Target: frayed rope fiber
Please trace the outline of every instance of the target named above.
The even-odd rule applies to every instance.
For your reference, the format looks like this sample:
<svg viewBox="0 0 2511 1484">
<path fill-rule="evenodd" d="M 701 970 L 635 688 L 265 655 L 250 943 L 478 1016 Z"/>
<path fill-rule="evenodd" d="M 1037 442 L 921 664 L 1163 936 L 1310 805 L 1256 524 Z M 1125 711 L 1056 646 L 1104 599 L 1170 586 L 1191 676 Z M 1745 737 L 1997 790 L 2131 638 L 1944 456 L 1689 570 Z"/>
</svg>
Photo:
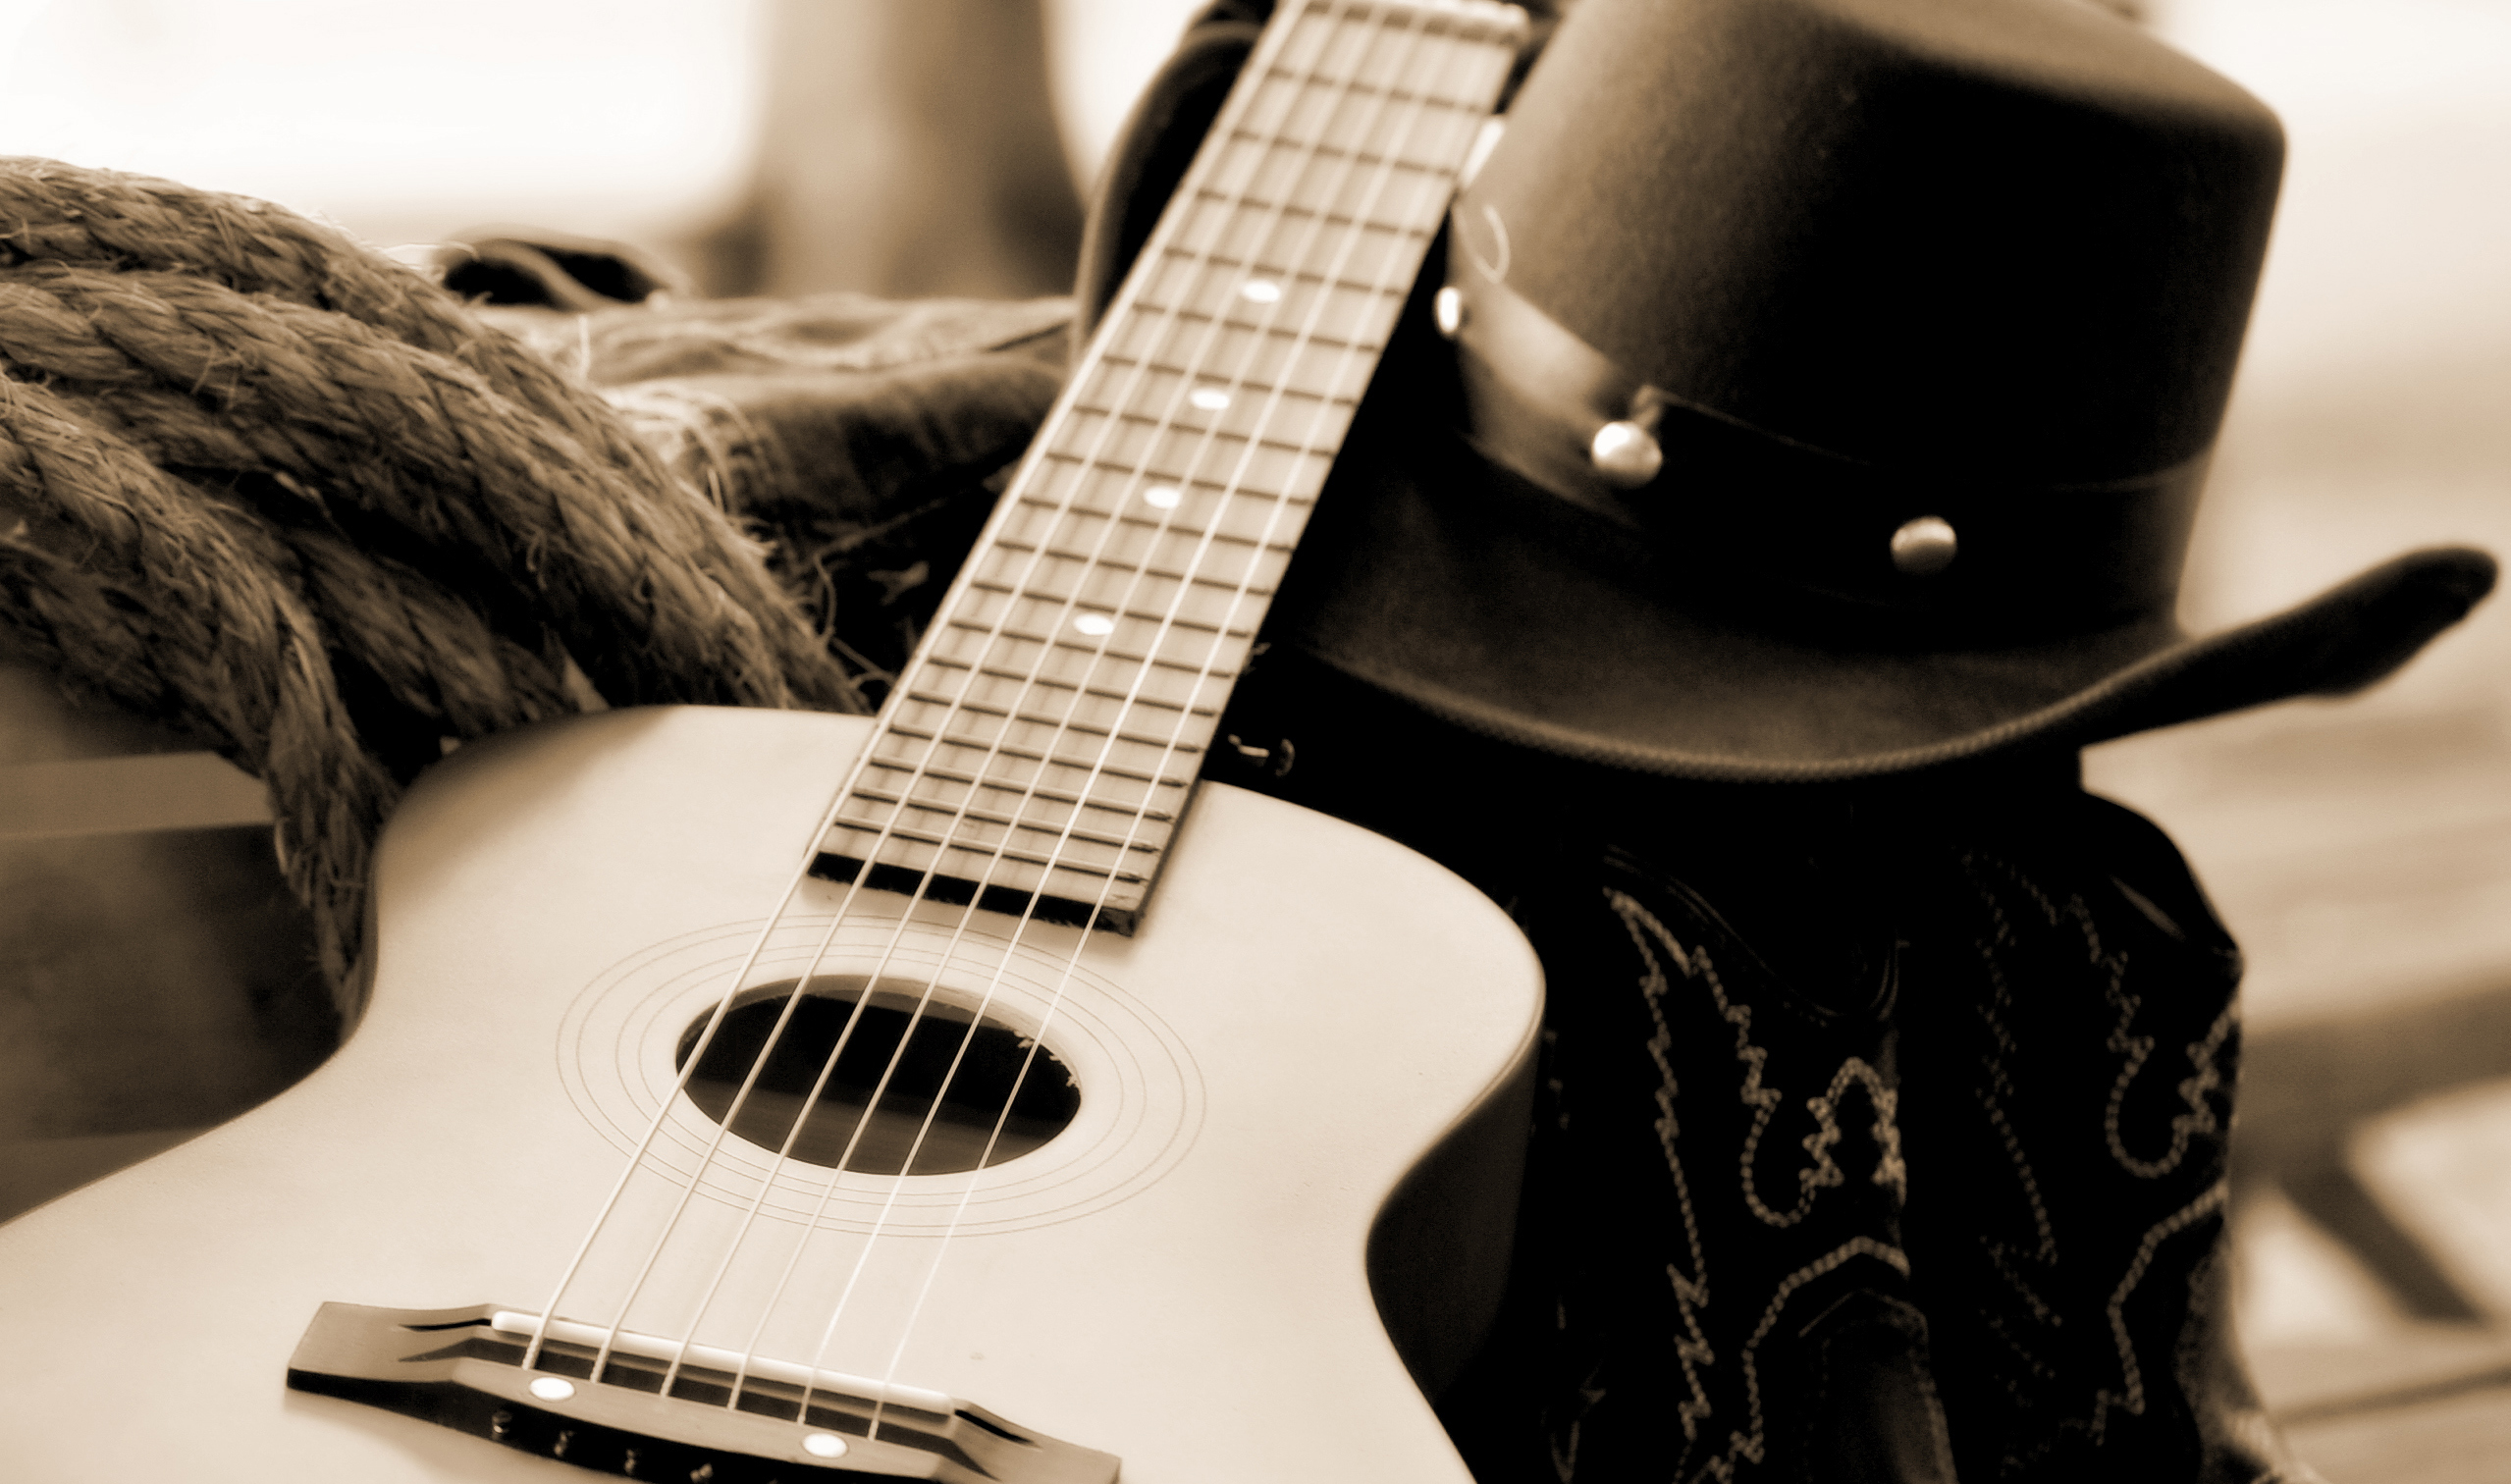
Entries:
<svg viewBox="0 0 2511 1484">
<path fill-rule="evenodd" d="M 403 786 L 445 744 L 581 709 L 581 674 L 603 701 L 866 710 L 859 691 L 729 516 L 661 462 L 598 396 L 422 278 L 333 229 L 265 203 L 115 173 L 16 158 L 0 161 L 0 650 L 48 670 L 63 687 L 155 718 L 222 753 L 270 787 L 288 882 L 312 913 L 325 973 L 346 992 L 360 948 L 370 842 Z"/>
</svg>

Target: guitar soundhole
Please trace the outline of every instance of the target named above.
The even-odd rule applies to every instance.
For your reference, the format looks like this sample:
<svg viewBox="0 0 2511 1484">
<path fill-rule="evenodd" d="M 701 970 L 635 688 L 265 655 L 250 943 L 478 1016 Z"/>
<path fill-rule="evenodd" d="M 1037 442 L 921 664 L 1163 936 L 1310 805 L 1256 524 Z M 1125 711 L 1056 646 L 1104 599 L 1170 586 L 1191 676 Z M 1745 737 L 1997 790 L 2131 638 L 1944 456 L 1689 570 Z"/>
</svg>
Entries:
<svg viewBox="0 0 2511 1484">
<path fill-rule="evenodd" d="M 814 978 L 773 1049 L 766 1043 L 797 981 L 763 985 L 745 993 L 724 1018 L 686 1085 L 686 1093 L 710 1118 L 723 1124 L 742 1082 L 765 1055 L 758 1081 L 728 1125 L 731 1134 L 773 1153 L 803 1121 L 787 1157 L 822 1167 L 871 1174 L 945 1175 L 1002 1163 L 1042 1145 L 1069 1125 L 1080 1106 L 1080 1088 L 1069 1068 L 1046 1047 L 990 1018 L 975 1022 L 965 1008 L 932 1001 L 917 1018 L 915 996 L 883 988 L 874 993 L 848 1036 L 846 1027 L 863 995 L 862 977 Z M 703 1017 L 686 1028 L 675 1051 L 675 1065 L 684 1067 L 706 1024 Z M 835 1069 L 808 1110 L 803 1105 L 834 1050 Z"/>
</svg>

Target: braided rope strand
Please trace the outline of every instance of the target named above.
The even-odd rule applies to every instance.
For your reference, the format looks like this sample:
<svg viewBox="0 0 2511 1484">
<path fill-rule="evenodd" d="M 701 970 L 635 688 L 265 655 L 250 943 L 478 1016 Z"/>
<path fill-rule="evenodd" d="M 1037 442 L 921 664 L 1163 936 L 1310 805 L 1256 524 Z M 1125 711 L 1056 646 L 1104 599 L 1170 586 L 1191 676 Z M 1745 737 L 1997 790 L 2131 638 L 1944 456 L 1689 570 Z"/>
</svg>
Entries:
<svg viewBox="0 0 2511 1484">
<path fill-rule="evenodd" d="M 361 248 L 340 230 L 262 201 L 148 177 L 27 158 L 0 159 L 0 261 L 41 261 L 174 271 L 207 278 L 239 292 L 265 293 L 358 320 L 413 345 L 457 359 L 477 370 L 502 392 L 555 422 L 621 470 L 650 485 L 661 482 L 661 466 L 650 451 L 604 412 L 598 398 L 512 339 L 484 326 L 452 298 L 399 265 Z"/>
<path fill-rule="evenodd" d="M 459 362 L 408 347 L 353 321 L 178 275 L 30 264 L 0 271 L 0 358 L 24 370 L 102 389 L 181 389 L 243 439 L 273 445 L 257 468 L 272 472 L 283 454 L 315 459 L 298 470 L 347 473 L 357 494 L 393 503 L 380 510 L 431 545 L 481 554 L 504 577 L 547 603 L 603 692 L 614 700 L 750 705 L 827 704 L 847 689 L 842 673 L 787 608 L 767 611 L 814 652 L 796 686 L 759 612 L 713 583 L 700 558 L 741 539 L 711 505 L 652 498 L 588 459 L 566 436 L 503 398 Z M 207 448 L 168 449 L 176 462 L 204 461 Z M 162 433 L 171 404 L 155 402 Z"/>
</svg>

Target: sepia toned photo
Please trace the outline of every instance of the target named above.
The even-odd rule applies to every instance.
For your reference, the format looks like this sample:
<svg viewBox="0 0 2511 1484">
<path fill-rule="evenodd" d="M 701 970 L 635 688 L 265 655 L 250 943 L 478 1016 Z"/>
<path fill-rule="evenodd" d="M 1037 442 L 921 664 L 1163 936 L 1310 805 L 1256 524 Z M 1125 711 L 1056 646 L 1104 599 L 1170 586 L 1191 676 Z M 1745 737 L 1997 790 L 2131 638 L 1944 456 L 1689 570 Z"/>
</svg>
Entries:
<svg viewBox="0 0 2511 1484">
<path fill-rule="evenodd" d="M 0 1477 L 54 1481 L 1300 1484 L 2473 1484 L 2511 1476 L 2511 640 L 2493 588 L 2511 510 L 2511 12 L 2467 0 L 0 0 Z"/>
</svg>

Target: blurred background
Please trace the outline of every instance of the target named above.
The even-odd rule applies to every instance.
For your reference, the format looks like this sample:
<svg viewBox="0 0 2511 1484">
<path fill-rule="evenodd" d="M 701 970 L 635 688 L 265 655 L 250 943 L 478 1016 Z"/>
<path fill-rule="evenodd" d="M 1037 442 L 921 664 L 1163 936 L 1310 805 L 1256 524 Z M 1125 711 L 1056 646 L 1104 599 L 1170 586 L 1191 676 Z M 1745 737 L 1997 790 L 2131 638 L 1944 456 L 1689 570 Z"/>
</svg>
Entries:
<svg viewBox="0 0 2511 1484">
<path fill-rule="evenodd" d="M 1193 8 L 1187 0 L 448 0 L 422 6 L 297 0 L 0 0 L 0 150 L 161 175 L 286 202 L 387 245 L 511 222 L 638 244 L 708 293 L 1036 296 L 1068 289 L 1084 191 L 1133 97 Z M 2384 687 L 2343 704 L 2295 703 L 2108 745 L 2087 760 L 2091 785 L 2147 811 L 2181 840 L 2251 961 L 2238 1200 L 2243 1330 L 2266 1386 L 2330 1477 L 2510 1477 L 2511 1414 L 2511 606 L 2495 601 Z M 2160 32 L 2268 100 L 2287 124 L 2291 161 L 2268 273 L 2190 566 L 2183 616 L 2205 630 L 2276 610 L 2409 546 L 2458 540 L 2511 554 L 2511 6 L 2488 0 L 2162 0 L 2144 9 Z M 267 1096 L 321 1055 L 327 1035 L 258 856 L 255 789 L 127 719 L 65 713 L 27 672 L 0 667 L 0 1216 Z M 2402 1466 L 2395 1440 L 2411 1434 L 2435 1461 L 2428 1474 Z"/>
</svg>

